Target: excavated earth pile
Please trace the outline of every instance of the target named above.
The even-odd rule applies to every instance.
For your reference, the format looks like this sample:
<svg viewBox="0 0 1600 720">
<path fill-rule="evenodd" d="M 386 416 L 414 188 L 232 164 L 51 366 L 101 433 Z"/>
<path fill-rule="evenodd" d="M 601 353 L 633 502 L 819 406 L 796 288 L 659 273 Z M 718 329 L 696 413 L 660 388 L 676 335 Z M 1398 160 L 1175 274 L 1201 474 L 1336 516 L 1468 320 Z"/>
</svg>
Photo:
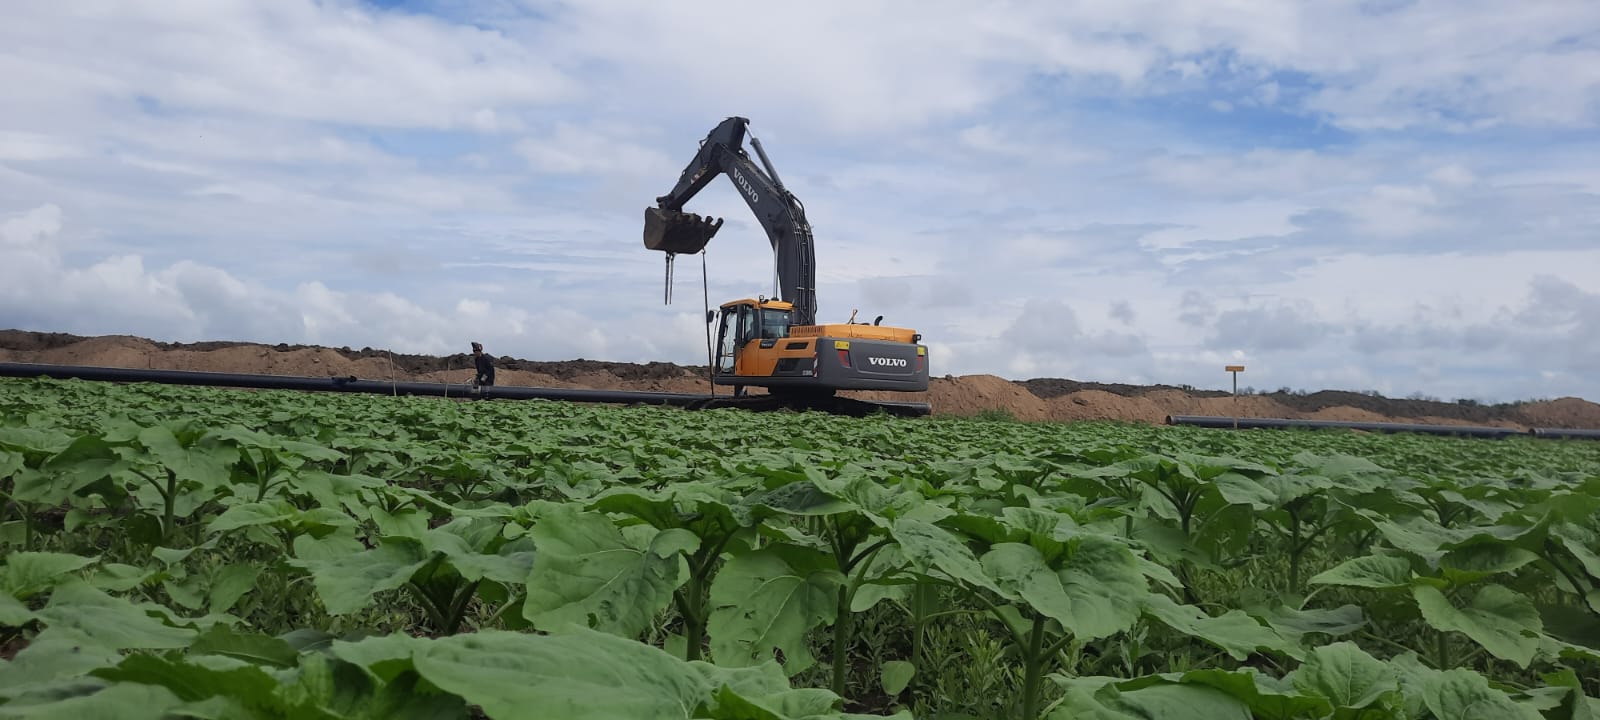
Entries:
<svg viewBox="0 0 1600 720">
<path fill-rule="evenodd" d="M 1577 398 L 1497 405 L 1386 398 L 1354 392 L 1276 393 L 1233 397 L 1225 392 L 1160 385 L 1144 386 L 1093 383 L 1054 378 L 1013 381 L 991 375 L 933 377 L 926 393 L 852 392 L 845 395 L 864 399 L 929 402 L 937 415 L 971 416 L 990 412 L 1024 421 L 1114 421 L 1162 423 L 1168 415 L 1205 415 L 1351 421 L 1478 425 L 1524 429 L 1534 427 L 1600 429 L 1600 404 Z M 378 380 L 464 382 L 472 376 L 472 356 L 462 353 L 442 357 L 393 353 L 381 349 L 230 342 L 164 343 L 131 336 L 85 336 L 0 329 L 0 361 L 321 377 L 350 376 Z M 704 366 L 682 366 L 669 363 L 622 363 L 580 359 L 554 362 L 498 357 L 497 383 L 502 385 L 693 393 L 708 392 Z"/>
</svg>

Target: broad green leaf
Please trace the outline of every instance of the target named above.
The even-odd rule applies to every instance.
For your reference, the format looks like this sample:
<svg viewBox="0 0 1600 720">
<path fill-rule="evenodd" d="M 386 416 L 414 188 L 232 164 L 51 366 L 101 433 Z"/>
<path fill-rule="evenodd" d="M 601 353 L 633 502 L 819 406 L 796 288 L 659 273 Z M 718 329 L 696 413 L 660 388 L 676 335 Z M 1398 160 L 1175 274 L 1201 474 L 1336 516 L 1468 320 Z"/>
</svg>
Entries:
<svg viewBox="0 0 1600 720">
<path fill-rule="evenodd" d="M 1322 718 L 1333 712 L 1331 703 L 1320 695 L 1303 693 L 1290 682 L 1264 675 L 1252 668 L 1247 667 L 1233 671 L 1214 669 L 1193 670 L 1183 673 L 1170 673 L 1159 676 L 1166 681 L 1208 686 L 1219 690 L 1245 703 L 1257 719 L 1264 720 L 1289 720 L 1303 718 Z"/>
<path fill-rule="evenodd" d="M 320 560 L 296 559 L 293 563 L 307 569 L 312 573 L 317 592 L 329 614 L 344 615 L 359 611 L 371 603 L 373 595 L 379 592 L 400 588 L 429 561 L 419 541 L 408 538 L 384 538 L 378 547 L 361 553 Z"/>
<path fill-rule="evenodd" d="M 1229 503 L 1247 505 L 1258 510 L 1265 510 L 1275 506 L 1278 499 L 1275 493 L 1254 479 L 1235 473 L 1230 473 L 1216 479 L 1213 484 L 1221 496 Z"/>
<path fill-rule="evenodd" d="M 366 547 L 353 536 L 336 533 L 322 538 L 305 535 L 296 536 L 292 543 L 294 560 L 290 563 L 298 565 L 302 562 L 321 562 L 332 561 L 367 551 Z"/>
<path fill-rule="evenodd" d="M 1295 642 L 1300 642 L 1305 634 L 1316 633 L 1325 634 L 1335 637 L 1352 632 L 1366 625 L 1361 607 L 1353 605 L 1344 605 L 1337 608 L 1315 609 L 1296 609 L 1285 606 L 1279 606 L 1263 611 L 1252 611 L 1251 614 L 1261 619 L 1283 636 Z"/>
<path fill-rule="evenodd" d="M 1143 720 L 1159 718 L 1183 718 L 1187 720 L 1251 720 L 1251 712 L 1246 704 L 1218 689 L 1201 685 L 1159 684 L 1133 690 L 1121 691 L 1109 684 L 1094 692 L 1079 687 L 1069 690 L 1060 705 L 1049 716 L 1050 720 Z"/>
<path fill-rule="evenodd" d="M 288 706 L 313 707 L 327 712 L 330 720 L 465 720 L 472 716 L 463 699 L 432 687 L 408 666 L 386 682 L 378 683 L 360 668 L 319 653 L 304 655 L 294 673 L 280 673 L 281 685 L 277 694 Z"/>
<path fill-rule="evenodd" d="M 1600 720 L 1600 700 L 1586 696 L 1581 679 L 1570 669 L 1564 669 L 1558 672 L 1546 674 L 1541 677 L 1550 689 L 1564 689 L 1566 692 L 1559 705 L 1565 716 L 1565 720 Z"/>
<path fill-rule="evenodd" d="M 115 682 L 127 682 L 164 687 L 184 701 L 195 702 L 221 695 L 246 705 L 267 708 L 273 706 L 277 680 L 263 668 L 247 663 L 233 664 L 227 667 L 210 667 L 198 661 L 169 656 L 134 654 L 124 659 L 117 666 L 93 671 L 91 675 Z"/>
<path fill-rule="evenodd" d="M 1396 673 L 1402 693 L 1402 707 L 1405 713 L 1404 717 L 1413 718 L 1422 717 L 1426 709 L 1425 696 L 1425 688 L 1432 678 L 1438 674 L 1438 670 L 1423 664 L 1415 652 L 1407 651 L 1390 659 L 1389 664 Z"/>
<path fill-rule="evenodd" d="M 102 590 L 110 592 L 125 592 L 137 587 L 161 573 L 159 569 L 140 567 L 118 563 L 101 564 L 90 579 L 90 583 Z"/>
<path fill-rule="evenodd" d="M 781 667 L 772 662 L 745 668 L 724 668 L 701 662 L 690 663 L 715 689 L 707 707 L 694 717 L 712 720 L 845 720 L 864 716 L 842 715 L 836 709 L 841 699 L 830 691 L 814 688 L 791 688 Z"/>
<path fill-rule="evenodd" d="M 1381 589 L 1403 588 L 1410 585 L 1413 575 L 1410 562 L 1405 557 L 1378 555 L 1361 557 L 1346 561 L 1309 579 L 1310 584 L 1324 584 Z"/>
<path fill-rule="evenodd" d="M 201 546 L 191 546 L 193 547 L 181 548 L 157 547 L 151 551 L 151 555 L 165 565 L 170 567 L 181 563 L 196 551 L 200 550 Z"/>
<path fill-rule="evenodd" d="M 11 662 L 0 664 L 0 698 L 14 697 L 28 690 L 42 690 L 58 681 L 80 677 L 97 668 L 113 665 L 122 658 L 117 651 L 88 641 L 81 635 L 66 629 L 48 628 L 33 637 L 27 648 L 22 649 Z"/>
<path fill-rule="evenodd" d="M 1343 453 L 1333 453 L 1317 457 L 1306 454 L 1297 454 L 1294 459 L 1330 479 L 1345 480 L 1352 476 L 1389 473 L 1388 469 L 1366 458 Z"/>
<path fill-rule="evenodd" d="M 1439 630 L 1460 632 L 1477 642 L 1493 655 L 1526 668 L 1539 648 L 1543 628 L 1540 616 L 1530 598 L 1499 585 L 1487 585 L 1479 589 L 1465 608 L 1456 608 L 1439 589 L 1427 585 L 1417 585 L 1411 590 L 1425 621 Z"/>
<path fill-rule="evenodd" d="M 1313 649 L 1304 664 L 1293 673 L 1294 686 L 1306 693 L 1325 697 L 1336 708 L 1360 710 L 1377 705 L 1390 705 L 1400 702 L 1400 683 L 1395 670 L 1350 642 L 1339 642 Z"/>
<path fill-rule="evenodd" d="M 689 665 L 653 647 L 605 633 L 576 628 L 558 635 L 537 635 L 489 630 L 439 639 L 418 647 L 414 661 L 418 672 L 431 683 L 482 707 L 490 717 L 519 717 L 537 709 L 539 715 L 567 720 L 610 720 L 616 718 L 643 720 L 679 720 L 693 717 L 694 710 L 710 693 L 709 683 Z"/>
<path fill-rule="evenodd" d="M 191 654 L 203 654 L 218 655 L 246 661 L 254 664 L 288 668 L 296 665 L 299 654 L 290 644 L 281 639 L 259 634 L 241 634 L 224 625 L 216 625 L 200 635 L 188 649 Z"/>
<path fill-rule="evenodd" d="M 753 698 L 744 696 L 729 688 L 724 687 L 716 690 L 712 697 L 713 704 L 705 715 L 697 716 L 713 720 L 827 720 L 844 717 L 833 711 L 838 699 L 832 692 L 823 689 L 807 688 L 788 690 L 770 696 Z"/>
<path fill-rule="evenodd" d="M 94 643 L 110 649 L 157 649 L 185 647 L 196 637 L 194 630 L 169 626 L 147 613 L 147 609 L 156 609 L 152 604 L 136 605 L 128 600 L 108 595 L 83 581 L 71 581 L 60 585 L 53 592 L 47 605 L 35 614 L 49 627 L 75 631 Z"/>
<path fill-rule="evenodd" d="M 741 667 L 770 660 L 774 649 L 783 652 L 785 669 L 792 675 L 814 664 L 806 636 L 811 629 L 834 622 L 838 608 L 837 589 L 844 581 L 828 554 L 807 548 L 777 545 L 735 556 L 716 575 L 710 591 L 711 612 L 708 624 L 713 659 L 718 665 Z"/>
<path fill-rule="evenodd" d="M 73 437 L 55 428 L 31 427 L 10 427 L 0 426 L 0 447 L 6 448 L 22 455 L 50 455 L 59 452 L 71 444 Z"/>
<path fill-rule="evenodd" d="M 284 501 L 268 501 L 247 503 L 230 507 L 207 525 L 207 533 L 226 532 L 242 528 L 273 524 L 292 520 L 298 513 L 296 508 Z"/>
<path fill-rule="evenodd" d="M 385 536 L 420 539 L 428 532 L 429 516 L 424 512 L 409 508 L 392 514 L 381 508 L 375 507 L 368 510 L 380 533 Z"/>
<path fill-rule="evenodd" d="M 10 478 L 25 468 L 27 460 L 23 453 L 7 449 L 0 443 L 0 478 Z"/>
<path fill-rule="evenodd" d="M 28 482 L 19 481 L 16 485 L 16 495 L 18 499 L 54 505 L 62 503 L 89 486 L 111 476 L 126 464 L 111 445 L 101 438 L 94 436 L 82 436 L 73 440 L 67 447 L 44 463 L 40 473 L 31 476 Z"/>
<path fill-rule="evenodd" d="M 4 569 L 0 569 L 0 591 L 20 599 L 27 599 L 52 587 L 56 582 L 97 561 L 97 557 L 85 557 L 71 554 L 48 552 L 15 552 L 6 556 Z"/>
<path fill-rule="evenodd" d="M 1551 537 L 1556 540 L 1577 558 L 1591 578 L 1600 579 L 1600 531 L 1590 527 L 1571 523 L 1563 523 L 1550 527 Z"/>
<path fill-rule="evenodd" d="M 162 587 L 172 602 L 187 610 L 194 611 L 200 610 L 205 605 L 205 578 L 198 575 L 188 575 L 181 577 L 167 580 L 162 583 Z"/>
<path fill-rule="evenodd" d="M 1262 650 L 1292 654 L 1298 650 L 1277 633 L 1242 611 L 1235 609 L 1214 617 L 1191 605 L 1180 605 L 1165 595 L 1150 592 L 1145 598 L 1145 611 L 1167 626 L 1181 633 L 1204 640 L 1224 650 L 1236 660 L 1242 661 Z"/>
<path fill-rule="evenodd" d="M 205 488 L 213 488 L 227 480 L 230 466 L 239 459 L 239 452 L 234 446 L 221 443 L 214 438 L 200 437 L 188 443 L 181 442 L 168 425 L 157 425 L 141 431 L 137 439 L 162 465 L 182 480 L 196 483 Z"/>
<path fill-rule="evenodd" d="M 1002 510 L 1002 518 L 1005 523 L 1030 535 L 1057 541 L 1065 540 L 1072 536 L 1077 527 L 1075 522 L 1069 517 L 1060 513 L 1035 508 L 1007 507 Z"/>
<path fill-rule="evenodd" d="M 892 523 L 890 534 L 898 544 L 900 553 L 907 560 L 914 571 L 928 575 L 935 568 L 944 576 L 975 588 L 997 590 L 970 548 L 953 533 L 931 523 L 914 519 L 902 518 Z"/>
<path fill-rule="evenodd" d="M 1324 491 L 1334 487 L 1335 483 L 1327 477 L 1319 475 L 1284 474 L 1265 477 L 1257 481 L 1270 495 L 1266 502 L 1269 508 L 1281 508 L 1292 501 Z"/>
<path fill-rule="evenodd" d="M 981 558 L 981 564 L 986 574 L 1000 590 L 1010 597 L 1024 601 L 1037 612 L 1058 621 L 1072 634 L 1085 640 L 1105 637 L 1129 628 L 1137 618 L 1149 590 L 1147 582 L 1130 550 L 1122 543 L 1095 536 L 1084 536 L 1070 541 L 1054 567 L 1047 565 L 1044 556 L 1032 546 L 1016 543 L 997 544 Z"/>
<path fill-rule="evenodd" d="M 1492 688 L 1484 677 L 1474 671 L 1458 668 L 1437 673 L 1429 678 L 1423 688 L 1423 694 L 1426 705 L 1436 718 L 1448 718 L 1452 720 L 1542 720 L 1539 713 L 1515 702 L 1502 691 Z"/>
<path fill-rule="evenodd" d="M 852 504 L 838 499 L 825 492 L 810 481 L 789 483 L 755 495 L 748 499 L 747 506 L 755 511 L 752 517 L 759 518 L 772 516 L 773 512 L 797 516 L 825 516 L 849 512 L 855 509 Z"/>
<path fill-rule="evenodd" d="M 527 596 L 522 615 L 541 629 L 551 629 L 572 623 L 627 637 L 636 637 L 649 626 L 657 613 L 671 604 L 674 591 L 688 579 L 688 567 L 683 555 L 698 549 L 699 539 L 689 531 L 677 528 L 656 532 L 646 547 L 632 545 L 606 515 L 570 511 L 544 517 L 530 531 L 539 553 L 527 580 Z"/>
<path fill-rule="evenodd" d="M 1527 529 L 1501 525 L 1478 527 L 1446 528 L 1424 518 L 1416 517 L 1403 520 L 1399 522 L 1384 521 L 1376 524 L 1383 535 L 1395 548 L 1412 553 L 1436 566 L 1446 553 L 1470 541 L 1506 541 L 1514 539 L 1528 531 Z"/>
<path fill-rule="evenodd" d="M 1440 558 L 1440 567 L 1445 577 L 1456 583 L 1469 583 L 1499 574 L 1513 572 L 1538 559 L 1538 555 L 1526 549 L 1503 543 L 1474 543 L 1447 552 Z"/>
<path fill-rule="evenodd" d="M 872 557 L 863 575 L 864 582 L 857 587 L 851 602 L 851 612 L 865 612 L 884 600 L 889 599 L 903 602 L 908 600 L 914 587 L 898 570 L 908 564 L 897 545 L 889 545 L 882 548 Z"/>
<path fill-rule="evenodd" d="M 885 662 L 880 671 L 880 683 L 885 693 L 892 697 L 900 694 L 909 684 L 915 674 L 915 665 L 909 662 L 896 660 Z"/>
<path fill-rule="evenodd" d="M 246 594 L 252 590 L 262 570 L 259 565 L 241 563 L 226 566 L 218 570 L 212 578 L 209 594 L 209 608 L 211 612 L 219 613 L 228 611 Z"/>
<path fill-rule="evenodd" d="M 374 491 L 388 486 L 382 479 L 360 474 L 336 474 L 318 470 L 303 470 L 292 475 L 288 481 L 294 493 L 310 497 L 318 507 L 331 510 L 341 508 L 355 518 L 364 520 L 371 516 L 368 501 Z"/>
<path fill-rule="evenodd" d="M 0 627 L 20 627 L 33 620 L 35 616 L 31 610 L 21 601 L 6 593 L 0 593 Z"/>
<path fill-rule="evenodd" d="M 383 682 L 392 681 L 399 673 L 412 668 L 414 655 L 429 641 L 402 634 L 368 636 L 357 641 L 332 640 L 328 649 L 335 657 L 363 668 Z"/>
<path fill-rule="evenodd" d="M 168 720 L 170 711 L 181 705 L 182 701 L 164 687 L 129 683 L 113 685 L 94 692 L 35 703 L 19 700 L 0 706 L 0 719 L 35 720 Z"/>
<path fill-rule="evenodd" d="M 521 540 L 501 545 L 498 541 L 504 524 L 496 520 L 466 517 L 459 517 L 445 525 L 429 531 L 422 536 L 422 543 L 426 552 L 443 554 L 453 569 L 469 582 L 484 578 L 502 583 L 524 583 L 534 563 L 534 548 L 527 540 Z M 492 547 L 497 551 L 488 552 Z"/>
</svg>

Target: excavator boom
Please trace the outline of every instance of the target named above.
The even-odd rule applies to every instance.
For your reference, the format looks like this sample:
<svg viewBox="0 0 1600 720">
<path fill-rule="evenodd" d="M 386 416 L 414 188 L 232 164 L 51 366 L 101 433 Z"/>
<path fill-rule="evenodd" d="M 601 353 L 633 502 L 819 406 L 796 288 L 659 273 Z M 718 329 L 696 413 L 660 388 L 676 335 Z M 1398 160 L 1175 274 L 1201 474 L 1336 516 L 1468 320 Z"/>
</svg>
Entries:
<svg viewBox="0 0 1600 720">
<path fill-rule="evenodd" d="M 815 262 L 812 232 L 800 201 L 783 187 L 759 143 L 751 137 L 763 166 L 758 166 L 744 149 L 748 120 L 742 117 L 728 117 L 706 135 L 695 157 L 687 164 L 673 190 L 656 199 L 657 205 L 645 209 L 644 246 L 673 255 L 699 253 L 722 226 L 722 221 L 683 211 L 684 205 L 720 174 L 727 177 L 762 225 L 775 252 L 781 300 L 795 304 L 794 323 L 805 325 L 816 321 Z"/>
</svg>

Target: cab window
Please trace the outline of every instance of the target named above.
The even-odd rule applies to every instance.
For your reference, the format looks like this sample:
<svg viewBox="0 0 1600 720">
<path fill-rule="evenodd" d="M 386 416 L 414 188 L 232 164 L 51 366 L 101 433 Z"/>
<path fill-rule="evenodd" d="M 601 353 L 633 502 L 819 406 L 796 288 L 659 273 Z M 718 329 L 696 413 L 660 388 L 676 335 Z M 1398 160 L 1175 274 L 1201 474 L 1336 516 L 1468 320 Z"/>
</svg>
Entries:
<svg viewBox="0 0 1600 720">
<path fill-rule="evenodd" d="M 761 331 L 760 338 L 765 339 L 785 338 L 789 336 L 791 321 L 791 312 L 786 310 L 763 309 L 760 314 Z"/>
</svg>

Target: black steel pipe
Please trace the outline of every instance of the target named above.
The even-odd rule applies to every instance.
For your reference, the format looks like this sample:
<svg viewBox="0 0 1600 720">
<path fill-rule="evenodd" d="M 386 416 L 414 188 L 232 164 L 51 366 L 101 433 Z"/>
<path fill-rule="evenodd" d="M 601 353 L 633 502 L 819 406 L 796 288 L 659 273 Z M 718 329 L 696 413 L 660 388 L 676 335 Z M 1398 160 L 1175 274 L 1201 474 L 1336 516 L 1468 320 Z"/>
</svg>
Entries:
<svg viewBox="0 0 1600 720">
<path fill-rule="evenodd" d="M 1287 419 L 1173 415 L 1166 418 L 1166 424 L 1216 428 L 1263 429 L 1347 429 L 1374 432 L 1397 432 L 1491 438 L 1499 438 L 1530 434 L 1526 431 L 1495 427 L 1373 422 L 1322 421 Z"/>
<path fill-rule="evenodd" d="M 664 405 L 691 408 L 706 407 L 710 396 L 690 393 L 643 392 L 564 388 L 507 386 L 489 386 L 476 393 L 468 384 L 365 380 L 354 376 L 334 377 L 314 377 L 65 365 L 0 362 L 0 377 L 75 379 L 116 382 L 151 382 L 164 384 L 284 390 L 448 397 L 523 400 L 543 399 L 560 401 Z M 900 402 L 873 402 L 892 414 L 917 416 L 930 414 L 931 406 L 926 403 Z"/>
<path fill-rule="evenodd" d="M 1542 428 L 1536 428 L 1531 431 L 1534 436 L 1549 439 L 1581 439 L 1600 440 L 1600 430 L 1584 429 Z"/>
</svg>

